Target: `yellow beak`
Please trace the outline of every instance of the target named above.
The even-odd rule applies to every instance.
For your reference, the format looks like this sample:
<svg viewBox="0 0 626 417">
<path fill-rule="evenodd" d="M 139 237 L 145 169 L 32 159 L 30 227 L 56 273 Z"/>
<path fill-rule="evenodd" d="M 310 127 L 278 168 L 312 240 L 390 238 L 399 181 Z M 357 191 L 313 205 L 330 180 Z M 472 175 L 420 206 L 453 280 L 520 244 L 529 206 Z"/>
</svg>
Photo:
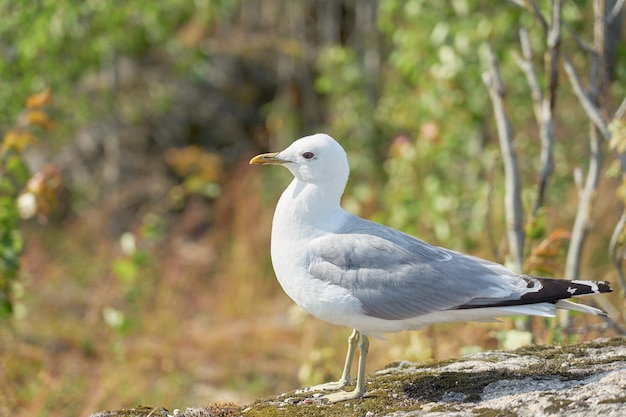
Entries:
<svg viewBox="0 0 626 417">
<path fill-rule="evenodd" d="M 269 164 L 276 165 L 280 165 L 291 161 L 278 158 L 277 155 L 280 153 L 267 153 L 265 154 L 261 154 L 254 157 L 250 160 L 249 164 L 262 165 Z"/>
</svg>

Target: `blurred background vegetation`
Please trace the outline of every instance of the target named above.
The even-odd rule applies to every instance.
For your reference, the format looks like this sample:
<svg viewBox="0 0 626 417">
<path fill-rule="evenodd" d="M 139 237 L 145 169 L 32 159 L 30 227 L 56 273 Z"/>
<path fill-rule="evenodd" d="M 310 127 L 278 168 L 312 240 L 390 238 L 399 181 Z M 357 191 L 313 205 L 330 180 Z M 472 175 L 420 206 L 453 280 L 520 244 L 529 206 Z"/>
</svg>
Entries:
<svg viewBox="0 0 626 417">
<path fill-rule="evenodd" d="M 541 209 L 534 214 L 541 145 L 527 78 L 517 64 L 520 28 L 527 29 L 541 89 L 550 86 L 543 72 L 547 35 L 536 15 L 550 17 L 552 2 L 511 1 L 453 0 L 439 3 L 422 0 L 207 0 L 127 1 L 75 0 L 25 2 L 0 2 L 0 130 L 3 138 L 0 159 L 0 416 L 82 416 L 100 410 L 147 404 L 176 408 L 229 400 L 241 402 L 338 377 L 349 330 L 325 325 L 295 308 L 274 279 L 269 258 L 269 236 L 274 204 L 291 177 L 285 171 L 250 167 L 247 160 L 258 152 L 282 149 L 298 137 L 320 131 L 334 135 L 348 151 L 353 172 L 343 203 L 348 210 L 423 238 L 429 242 L 506 263 L 511 261 L 507 247 L 503 163 L 489 94 L 480 77 L 488 69 L 487 44 L 494 49 L 506 90 L 506 106 L 518 160 L 524 218 L 526 270 L 546 276 L 563 276 L 568 237 L 578 211 L 582 177 L 590 168 L 590 122 L 562 69 L 554 115 L 554 167 Z M 447 324 L 389 337 L 389 342 L 373 342 L 368 365 L 371 372 L 390 361 L 451 357 L 486 349 L 515 347 L 521 344 L 579 341 L 621 332 L 598 318 L 573 315 L 565 330 L 556 320 L 508 320 L 495 324 Z M 580 261 L 580 277 L 613 281 L 616 292 L 597 301 L 623 326 L 623 288 L 608 253 L 621 266 L 622 229 L 615 229 L 623 209 L 622 167 L 618 161 L 626 146 L 624 123 L 618 118 L 611 124 L 613 140 L 601 142 L 602 167 L 585 222 L 586 238 Z M 602 5 L 605 15 L 615 14 L 607 27 L 604 59 L 606 71 L 596 104 L 608 124 L 626 93 L 626 58 L 621 1 L 563 1 L 561 45 L 586 88 L 591 84 L 594 12 Z"/>
</svg>

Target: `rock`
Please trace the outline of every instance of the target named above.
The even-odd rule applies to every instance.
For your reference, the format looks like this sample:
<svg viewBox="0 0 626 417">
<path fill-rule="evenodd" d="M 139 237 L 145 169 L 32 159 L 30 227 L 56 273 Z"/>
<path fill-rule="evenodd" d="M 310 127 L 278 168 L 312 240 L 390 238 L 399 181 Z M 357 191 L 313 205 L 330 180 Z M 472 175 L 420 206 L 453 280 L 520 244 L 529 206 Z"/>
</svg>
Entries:
<svg viewBox="0 0 626 417">
<path fill-rule="evenodd" d="M 171 416 L 183 417 L 236 416 L 256 417 L 267 416 L 325 416 L 344 415 L 348 416 L 427 417 L 526 416 L 531 415 L 535 417 L 551 416 L 626 416 L 626 339 L 616 338 L 569 346 L 529 347 L 510 352 L 498 351 L 480 353 L 458 359 L 423 364 L 403 362 L 392 365 L 369 376 L 367 382 L 367 395 L 362 399 L 340 403 L 328 404 L 318 397 L 291 393 L 263 399 L 245 406 L 230 404 L 215 404 L 206 408 L 191 408 L 170 412 L 162 408 L 139 407 L 135 409 L 97 413 L 90 417 Z"/>
</svg>

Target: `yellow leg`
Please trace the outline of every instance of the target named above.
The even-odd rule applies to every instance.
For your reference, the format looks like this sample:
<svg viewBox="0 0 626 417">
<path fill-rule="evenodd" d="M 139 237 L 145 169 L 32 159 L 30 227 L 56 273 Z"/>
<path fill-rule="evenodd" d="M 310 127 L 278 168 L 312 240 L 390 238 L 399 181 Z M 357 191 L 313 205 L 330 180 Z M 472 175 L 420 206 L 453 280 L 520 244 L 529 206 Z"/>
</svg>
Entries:
<svg viewBox="0 0 626 417">
<path fill-rule="evenodd" d="M 326 395 L 322 398 L 328 399 L 330 403 L 361 398 L 365 393 L 365 368 L 367 356 L 369 348 L 369 340 L 367 336 L 356 331 L 360 336 L 360 341 L 359 346 L 360 354 L 358 368 L 356 388 L 351 392 L 341 391 Z"/>
<path fill-rule="evenodd" d="M 339 381 L 326 383 L 298 390 L 297 393 L 300 393 L 316 391 L 323 391 L 338 390 L 351 383 L 350 372 L 358 341 L 361 337 L 361 334 L 355 329 L 349 337 L 348 340 L 348 349 L 342 375 Z"/>
</svg>

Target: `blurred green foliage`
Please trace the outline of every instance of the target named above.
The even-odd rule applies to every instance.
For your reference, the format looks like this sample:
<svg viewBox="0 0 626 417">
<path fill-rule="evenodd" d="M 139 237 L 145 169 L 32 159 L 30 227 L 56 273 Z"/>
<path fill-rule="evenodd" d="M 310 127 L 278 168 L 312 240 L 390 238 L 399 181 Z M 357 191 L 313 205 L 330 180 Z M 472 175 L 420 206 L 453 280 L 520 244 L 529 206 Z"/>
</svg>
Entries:
<svg viewBox="0 0 626 417">
<path fill-rule="evenodd" d="M 93 100 L 94 96 L 108 93 L 105 86 L 91 86 L 91 94 L 86 94 L 79 87 L 86 82 L 86 75 L 109 65 L 116 55 L 141 56 L 157 50 L 179 61 L 182 67 L 189 59 L 189 51 L 181 45 L 174 33 L 192 17 L 206 26 L 214 20 L 228 15 L 237 4 L 237 0 L 171 0 L 160 2 L 141 0 L 123 1 L 119 0 L 109 1 L 94 0 L 24 1 L 0 0 L 0 13 L 3 17 L 0 22 L 0 55 L 0 80 L 11 80 L 10 88 L 0 88 L 0 100 L 4 110 L 0 116 L 0 126 L 8 126 L 19 112 L 22 98 L 47 86 L 53 89 L 57 98 L 57 107 L 66 118 L 62 124 L 64 134 L 101 114 L 104 109 L 98 106 L 101 100 Z"/>
<path fill-rule="evenodd" d="M 16 206 L 13 200 L 2 198 L 0 201 L 0 317 L 5 318 L 11 315 L 13 311 L 13 286 L 19 270 L 20 263 L 19 258 L 23 245 L 22 237 L 15 225 L 15 219 L 19 217 Z"/>
<path fill-rule="evenodd" d="M 165 159 L 169 166 L 181 179 L 182 183 L 178 186 L 174 187 L 170 192 L 170 196 L 172 200 L 172 205 L 180 207 L 190 195 L 196 194 L 204 196 L 208 198 L 215 198 L 219 196 L 220 192 L 220 185 L 219 180 L 222 175 L 223 163 L 219 154 L 204 151 L 200 146 L 193 145 L 181 148 L 172 148 L 166 151 L 165 155 Z"/>
<path fill-rule="evenodd" d="M 42 130 L 52 131 L 55 125 L 43 109 L 51 102 L 50 90 L 46 89 L 28 98 L 25 108 L 12 128 L 6 130 L 0 143 L 0 319 L 11 317 L 15 307 L 14 290 L 20 268 L 20 257 L 23 247 L 23 239 L 20 230 L 20 220 L 39 216 L 43 220 L 48 215 L 55 200 L 55 189 L 60 185 L 58 173 L 53 167 L 47 167 L 36 173 L 32 173 L 26 164 L 24 157 L 25 150 L 38 141 L 35 134 Z"/>
</svg>

